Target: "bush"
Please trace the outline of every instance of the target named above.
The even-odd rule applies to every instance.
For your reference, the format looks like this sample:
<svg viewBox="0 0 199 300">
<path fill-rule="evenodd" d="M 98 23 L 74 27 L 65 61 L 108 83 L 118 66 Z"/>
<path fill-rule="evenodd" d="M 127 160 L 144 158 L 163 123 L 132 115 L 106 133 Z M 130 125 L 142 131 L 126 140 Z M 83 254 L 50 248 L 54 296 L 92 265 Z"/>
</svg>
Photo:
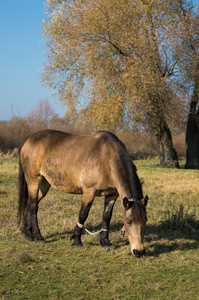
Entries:
<svg viewBox="0 0 199 300">
<path fill-rule="evenodd" d="M 7 122 L 0 122 L 0 151 L 7 153 L 7 152 L 19 147 L 23 142 L 26 137 L 30 134 L 30 128 L 25 119 L 17 118 L 13 118 L 13 119 Z"/>
<path fill-rule="evenodd" d="M 25 139 L 31 134 L 37 131 L 47 128 L 51 128 L 68 132 L 73 133 L 78 133 L 87 134 L 91 132 L 91 130 L 87 128 L 82 127 L 80 123 L 77 122 L 77 124 L 73 126 L 69 124 L 63 119 L 54 114 L 46 125 L 43 119 L 32 118 L 29 116 L 25 118 L 14 118 L 9 121 L 5 122 L 0 122 L 0 152 L 5 153 L 11 152 L 15 149 L 20 147 L 24 142 Z M 125 145 L 127 149 L 129 154 L 133 160 L 138 159 L 144 159 L 151 158 L 155 157 L 159 155 L 159 149 L 156 140 L 155 136 L 152 136 L 149 132 L 145 131 L 131 130 L 120 130 L 117 134 L 118 138 L 122 140 Z M 185 147 L 185 136 L 186 135 L 182 134 L 174 137 L 174 146 L 177 152 L 179 157 L 184 157 L 186 152 Z M 16 152 L 12 155 L 16 155 Z"/>
<path fill-rule="evenodd" d="M 6 154 L 15 157 L 18 150 L 23 144 L 26 138 L 33 133 L 47 128 L 52 128 L 58 130 L 66 131 L 67 132 L 76 133 L 80 132 L 85 133 L 84 129 L 79 130 L 68 124 L 62 119 L 57 117 L 51 119 L 48 125 L 45 124 L 42 119 L 33 119 L 28 116 L 27 118 L 14 118 L 9 121 L 4 121 L 0 122 L 0 151 L 1 155 Z"/>
<path fill-rule="evenodd" d="M 125 145 L 127 149 L 129 154 L 133 160 L 138 159 L 145 159 L 155 157 L 159 155 L 159 150 L 155 137 L 150 134 L 149 132 L 128 130 L 129 131 L 119 131 L 117 134 L 118 138 L 122 140 L 122 141 Z"/>
<path fill-rule="evenodd" d="M 182 158 L 186 157 L 186 148 L 185 137 L 185 133 L 183 133 L 178 135 L 177 135 L 173 137 L 173 141 L 174 147 L 177 152 L 179 159 L 180 157 Z"/>
</svg>

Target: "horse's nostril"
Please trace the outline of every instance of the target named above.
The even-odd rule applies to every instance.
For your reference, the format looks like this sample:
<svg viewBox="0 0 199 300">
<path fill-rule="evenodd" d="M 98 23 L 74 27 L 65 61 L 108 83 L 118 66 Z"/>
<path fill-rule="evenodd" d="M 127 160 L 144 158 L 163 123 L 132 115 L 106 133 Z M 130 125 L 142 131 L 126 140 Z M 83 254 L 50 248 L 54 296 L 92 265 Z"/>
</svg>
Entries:
<svg viewBox="0 0 199 300">
<path fill-rule="evenodd" d="M 145 249 L 142 250 L 142 255 L 145 255 Z"/>
<path fill-rule="evenodd" d="M 135 249 L 134 248 L 133 253 L 136 257 L 140 257 L 140 251 L 139 251 Z"/>
<path fill-rule="evenodd" d="M 133 253 L 137 258 L 139 258 L 145 254 L 145 249 L 144 249 L 140 251 L 135 249 L 134 248 Z"/>
</svg>

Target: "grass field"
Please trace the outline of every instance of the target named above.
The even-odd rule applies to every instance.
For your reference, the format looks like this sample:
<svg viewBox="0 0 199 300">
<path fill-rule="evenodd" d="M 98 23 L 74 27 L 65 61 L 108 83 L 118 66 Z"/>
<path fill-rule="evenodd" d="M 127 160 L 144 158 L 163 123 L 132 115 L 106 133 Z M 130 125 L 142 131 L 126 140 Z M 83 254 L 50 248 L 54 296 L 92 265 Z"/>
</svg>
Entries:
<svg viewBox="0 0 199 300">
<path fill-rule="evenodd" d="M 167 168 L 161 168 L 156 160 L 135 161 L 141 181 L 143 185 L 144 194 L 149 196 L 148 209 L 148 219 L 145 236 L 146 257 L 137 260 L 131 253 L 126 234 L 109 252 L 99 245 L 99 236 L 82 235 L 84 247 L 80 249 L 74 249 L 71 245 L 70 237 L 76 224 L 81 201 L 81 197 L 67 194 L 51 189 L 45 198 L 41 201 L 38 215 L 41 232 L 46 241 L 45 245 L 25 241 L 17 225 L 17 186 L 18 164 L 17 159 L 10 159 L 0 158 L 0 299 L 115 299 L 199 299 L 199 171 Z M 96 198 L 86 223 L 87 229 L 96 230 L 100 229 L 103 207 L 103 198 Z M 110 241 L 114 242 L 118 238 L 120 230 L 123 224 L 123 218 L 120 199 L 115 206 L 111 223 Z"/>
</svg>

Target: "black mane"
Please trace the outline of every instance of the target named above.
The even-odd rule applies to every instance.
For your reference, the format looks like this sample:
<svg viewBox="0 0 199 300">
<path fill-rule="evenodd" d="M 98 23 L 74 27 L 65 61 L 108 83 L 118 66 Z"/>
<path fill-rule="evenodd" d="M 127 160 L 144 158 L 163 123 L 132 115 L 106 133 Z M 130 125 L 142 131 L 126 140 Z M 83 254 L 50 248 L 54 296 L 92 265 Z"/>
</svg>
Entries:
<svg viewBox="0 0 199 300">
<path fill-rule="evenodd" d="M 135 199 L 135 200 L 139 200 L 143 199 L 143 195 L 142 188 L 140 181 L 137 175 L 137 171 L 136 167 L 132 161 L 125 146 L 122 141 L 117 138 L 113 133 L 109 132 L 107 132 L 114 140 L 117 144 L 119 146 L 120 152 L 120 157 L 125 167 L 125 171 L 128 179 L 128 184 L 130 188 L 131 192 L 131 197 Z"/>
</svg>

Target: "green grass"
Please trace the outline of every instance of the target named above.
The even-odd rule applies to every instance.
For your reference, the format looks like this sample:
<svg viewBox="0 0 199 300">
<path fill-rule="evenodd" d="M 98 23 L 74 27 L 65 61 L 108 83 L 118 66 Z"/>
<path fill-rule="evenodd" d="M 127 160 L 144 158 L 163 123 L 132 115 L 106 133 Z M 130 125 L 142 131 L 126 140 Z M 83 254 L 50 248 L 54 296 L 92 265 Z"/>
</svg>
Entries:
<svg viewBox="0 0 199 300">
<path fill-rule="evenodd" d="M 107 251 L 99 245 L 99 238 L 83 234 L 82 239 L 84 247 L 80 249 L 74 249 L 71 245 L 70 237 L 76 224 L 81 202 L 81 197 L 70 195 L 51 189 L 45 198 L 41 201 L 38 215 L 40 228 L 46 241 L 45 245 L 25 241 L 17 225 L 16 217 L 17 213 L 17 184 L 18 164 L 16 159 L 0 159 L 0 299 L 128 299 L 196 299 L 199 292 L 199 212 L 199 171 L 195 170 L 174 169 L 160 168 L 157 160 L 135 161 L 143 186 L 144 194 L 149 196 L 148 209 L 148 219 L 145 237 L 146 256 L 141 259 L 137 259 L 131 255 L 126 235 L 117 244 L 115 248 Z M 168 213 L 172 214 L 173 209 L 179 210 L 180 204 L 184 207 L 186 221 L 191 223 L 196 232 L 192 232 L 183 228 L 172 229 L 172 226 L 168 226 Z M 90 230 L 98 230 L 102 219 L 103 203 L 103 198 L 96 198 L 90 212 L 86 225 Z M 111 225 L 110 241 L 115 241 L 123 224 L 123 216 L 119 198 L 115 205 Z"/>
</svg>

